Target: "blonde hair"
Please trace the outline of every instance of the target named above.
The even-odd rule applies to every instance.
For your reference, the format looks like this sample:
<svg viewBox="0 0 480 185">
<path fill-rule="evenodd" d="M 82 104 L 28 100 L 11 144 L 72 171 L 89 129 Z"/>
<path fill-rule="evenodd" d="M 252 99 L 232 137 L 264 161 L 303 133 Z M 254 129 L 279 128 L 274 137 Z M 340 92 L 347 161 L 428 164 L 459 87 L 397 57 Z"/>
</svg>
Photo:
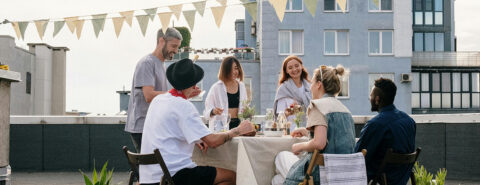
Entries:
<svg viewBox="0 0 480 185">
<path fill-rule="evenodd" d="M 335 69 L 331 66 L 321 66 L 318 68 L 314 70 L 314 79 L 315 81 L 311 83 L 320 82 L 318 81 L 322 82 L 324 88 L 326 93 L 336 95 L 340 92 L 341 88 L 340 76 L 342 76 L 346 73 L 348 73 L 349 72 L 345 70 L 343 66 L 339 64 Z"/>
</svg>

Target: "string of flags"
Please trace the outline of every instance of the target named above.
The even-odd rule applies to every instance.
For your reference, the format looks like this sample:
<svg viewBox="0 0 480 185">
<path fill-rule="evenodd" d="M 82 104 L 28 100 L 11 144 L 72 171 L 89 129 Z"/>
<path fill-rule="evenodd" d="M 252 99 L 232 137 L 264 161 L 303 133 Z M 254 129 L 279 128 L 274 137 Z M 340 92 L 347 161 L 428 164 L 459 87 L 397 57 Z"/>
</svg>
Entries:
<svg viewBox="0 0 480 185">
<path fill-rule="evenodd" d="M 256 51 L 252 48 L 244 47 L 246 48 L 206 48 L 198 49 L 186 47 L 179 49 L 179 53 L 190 52 L 188 53 L 201 54 L 221 54 L 226 53 L 224 54 L 239 53 L 252 53 Z"/>
<path fill-rule="evenodd" d="M 139 25 L 142 35 L 145 36 L 148 25 L 157 15 L 160 20 L 164 33 L 169 26 L 172 15 L 178 20 L 182 14 L 192 32 L 194 28 L 195 19 L 197 12 L 202 18 L 205 12 L 207 0 L 194 2 L 172 5 L 160 7 L 137 10 L 124 11 L 115 13 L 107 13 L 82 16 L 67 17 L 59 19 L 45 19 L 29 21 L 12 21 L 4 20 L 1 24 L 11 23 L 18 39 L 24 39 L 25 32 L 29 24 L 33 22 L 40 38 L 42 41 L 48 24 L 52 22 L 54 26 L 53 37 L 55 37 L 66 25 L 72 34 L 76 34 L 78 40 L 80 39 L 83 27 L 86 21 L 90 20 L 92 24 L 96 38 L 104 29 L 106 19 L 111 19 L 113 24 L 116 36 L 119 37 L 124 21 L 132 28 L 133 17 L 135 17 Z M 215 0 L 221 6 L 214 6 L 208 7 L 211 11 L 218 29 L 220 28 L 225 11 L 227 6 L 243 5 L 254 21 L 257 21 L 257 1 L 241 0 L 241 4 L 228 4 L 227 0 Z M 282 22 L 287 4 L 289 0 L 268 0 L 274 9 L 280 22 Z M 319 0 L 305 0 L 305 5 L 312 16 L 315 16 L 317 4 Z M 346 0 L 335 0 L 344 13 L 346 5 Z M 194 10 L 183 10 L 184 4 L 193 4 Z M 163 12 L 158 12 L 158 8 L 167 8 L 171 11 Z"/>
</svg>

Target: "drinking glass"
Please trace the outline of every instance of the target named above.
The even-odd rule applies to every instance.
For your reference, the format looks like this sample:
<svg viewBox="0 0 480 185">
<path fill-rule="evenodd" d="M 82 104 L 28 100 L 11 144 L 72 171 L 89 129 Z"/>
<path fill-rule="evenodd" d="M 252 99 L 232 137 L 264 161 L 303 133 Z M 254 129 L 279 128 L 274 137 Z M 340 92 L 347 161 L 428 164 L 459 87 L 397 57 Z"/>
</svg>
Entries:
<svg viewBox="0 0 480 185">
<path fill-rule="evenodd" d="M 228 131 L 229 129 L 229 124 L 231 120 L 231 115 L 229 114 L 227 114 L 223 116 L 225 118 L 222 120 L 223 124 L 223 129 L 224 131 Z"/>
</svg>

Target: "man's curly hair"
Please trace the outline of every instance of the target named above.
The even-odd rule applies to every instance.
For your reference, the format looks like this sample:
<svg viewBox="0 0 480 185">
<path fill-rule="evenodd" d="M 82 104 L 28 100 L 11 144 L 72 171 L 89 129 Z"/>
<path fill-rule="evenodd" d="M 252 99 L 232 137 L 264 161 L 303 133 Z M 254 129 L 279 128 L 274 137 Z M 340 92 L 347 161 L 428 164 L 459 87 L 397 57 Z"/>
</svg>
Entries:
<svg viewBox="0 0 480 185">
<path fill-rule="evenodd" d="M 393 104 L 396 94 L 397 88 L 393 81 L 389 79 L 384 78 L 380 78 L 376 80 L 375 81 L 375 87 L 379 89 L 381 91 L 377 94 L 380 98 L 380 102 L 382 107 L 387 106 Z"/>
</svg>

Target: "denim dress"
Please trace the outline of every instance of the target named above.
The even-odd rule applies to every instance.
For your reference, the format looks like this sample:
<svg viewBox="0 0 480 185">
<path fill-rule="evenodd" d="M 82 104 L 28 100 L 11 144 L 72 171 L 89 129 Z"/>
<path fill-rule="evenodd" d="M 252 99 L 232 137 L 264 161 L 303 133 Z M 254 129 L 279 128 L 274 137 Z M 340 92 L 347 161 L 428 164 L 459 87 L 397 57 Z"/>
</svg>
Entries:
<svg viewBox="0 0 480 185">
<path fill-rule="evenodd" d="M 355 130 L 353 118 L 350 112 L 341 102 L 331 95 L 325 95 L 323 98 L 311 101 L 310 109 L 314 108 L 320 110 L 315 113 L 321 113 L 324 117 L 327 124 L 327 144 L 322 153 L 337 154 L 349 154 L 354 153 L 355 143 Z M 312 153 L 308 153 L 291 167 L 284 183 L 286 185 L 298 185 L 298 183 L 303 181 L 308 166 L 312 157 Z M 319 185 L 320 183 L 319 169 L 316 165 L 311 175 L 314 177 L 314 184 Z M 317 125 L 317 123 L 312 123 L 308 120 L 307 124 L 307 128 Z M 308 118 L 312 117 L 309 113 Z M 311 129 L 313 133 L 313 128 L 311 128 Z"/>
</svg>

